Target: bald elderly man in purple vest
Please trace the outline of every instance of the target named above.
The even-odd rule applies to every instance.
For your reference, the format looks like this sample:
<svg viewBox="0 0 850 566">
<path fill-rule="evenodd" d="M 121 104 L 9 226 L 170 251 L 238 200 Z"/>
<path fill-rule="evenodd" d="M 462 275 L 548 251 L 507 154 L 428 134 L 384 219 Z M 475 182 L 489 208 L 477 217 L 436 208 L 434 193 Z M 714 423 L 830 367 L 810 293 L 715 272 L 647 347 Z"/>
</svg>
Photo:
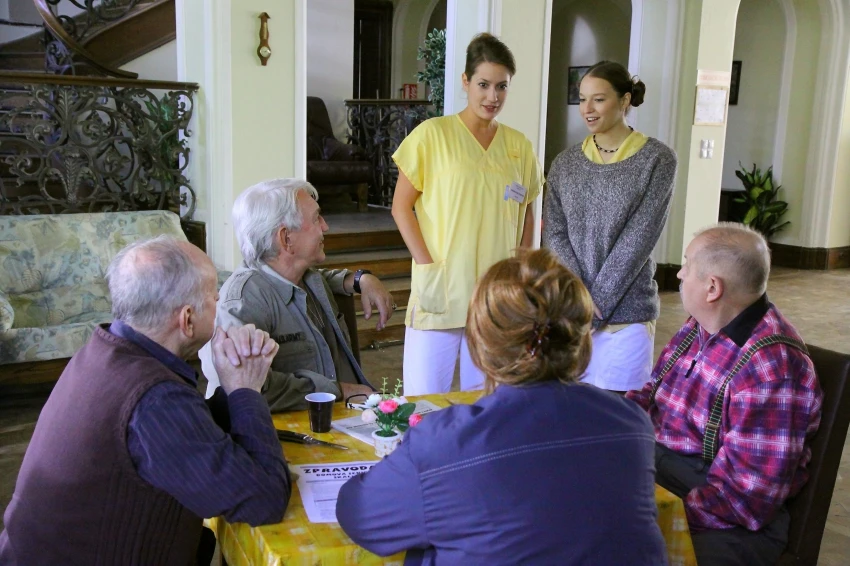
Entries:
<svg viewBox="0 0 850 566">
<path fill-rule="evenodd" d="M 291 494 L 290 478 L 267 404 L 260 392 L 278 345 L 250 324 L 225 331 L 214 327 L 217 300 L 216 271 L 206 254 L 187 242 L 162 237 L 129 245 L 110 264 L 107 275 L 112 301 L 113 323 L 97 326 L 89 342 L 70 360 L 41 413 L 18 476 L 15 493 L 4 515 L 5 529 L 0 536 L 0 565 L 137 564 L 195 564 L 204 517 L 223 516 L 228 521 L 257 525 L 281 521 Z M 197 389 L 197 374 L 186 361 L 209 339 L 222 390 L 209 407 Z"/>
</svg>

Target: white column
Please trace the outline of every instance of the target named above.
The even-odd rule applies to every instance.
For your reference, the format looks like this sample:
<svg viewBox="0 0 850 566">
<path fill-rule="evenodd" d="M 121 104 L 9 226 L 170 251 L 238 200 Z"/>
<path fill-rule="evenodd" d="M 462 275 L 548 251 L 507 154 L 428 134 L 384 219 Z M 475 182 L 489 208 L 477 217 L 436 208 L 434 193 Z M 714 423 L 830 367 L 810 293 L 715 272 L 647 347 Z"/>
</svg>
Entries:
<svg viewBox="0 0 850 566">
<path fill-rule="evenodd" d="M 457 113 L 466 107 L 466 94 L 463 90 L 461 76 L 464 71 L 466 56 L 466 48 L 473 37 L 478 33 L 487 31 L 492 32 L 490 25 L 492 20 L 490 16 L 493 12 L 492 4 L 494 0 L 448 0 L 447 7 L 447 27 L 446 32 L 447 38 L 445 65 L 445 86 L 444 115 Z"/>
<path fill-rule="evenodd" d="M 182 80 L 200 83 L 189 141 L 191 151 L 189 176 L 198 196 L 197 220 L 207 222 L 208 252 L 217 266 L 231 270 L 242 261 L 230 221 L 231 206 L 241 191 L 258 181 L 278 177 L 304 177 L 306 170 L 306 17 L 305 0 L 177 0 L 178 77 Z M 269 13 L 269 40 L 273 55 L 263 67 L 256 52 L 259 42 L 259 14 Z"/>
<path fill-rule="evenodd" d="M 682 247 L 684 251 L 697 230 L 717 221 L 719 207 L 726 128 L 725 124 L 721 126 L 705 125 L 692 125 L 688 154 L 679 154 L 679 161 L 688 160 L 688 165 L 684 215 L 684 229 Z M 703 3 L 702 8 L 697 64 L 698 70 L 729 72 L 731 68 L 737 18 L 737 12 L 740 0 L 716 0 L 710 3 Z M 702 139 L 714 140 L 714 155 L 712 159 L 700 159 L 700 143 Z"/>
<path fill-rule="evenodd" d="M 509 97 L 505 109 L 500 115 L 499 120 L 525 134 L 531 141 L 536 154 L 542 161 L 545 151 L 549 72 L 549 53 L 552 12 L 552 0 L 526 0 L 519 2 L 508 0 L 495 7 L 500 23 L 500 37 L 513 52 L 517 67 L 517 75 L 511 84 Z M 542 194 L 534 203 L 535 220 L 534 227 L 534 247 L 539 247 L 541 238 Z"/>
</svg>

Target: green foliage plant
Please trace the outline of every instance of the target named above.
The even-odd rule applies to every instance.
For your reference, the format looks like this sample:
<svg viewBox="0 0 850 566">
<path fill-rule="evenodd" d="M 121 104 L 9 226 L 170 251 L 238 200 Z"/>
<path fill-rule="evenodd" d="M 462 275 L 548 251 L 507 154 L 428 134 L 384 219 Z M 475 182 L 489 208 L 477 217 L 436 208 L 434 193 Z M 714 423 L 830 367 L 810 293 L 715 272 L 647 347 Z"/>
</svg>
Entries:
<svg viewBox="0 0 850 566">
<path fill-rule="evenodd" d="M 790 221 L 780 222 L 781 218 L 787 211 L 788 203 L 777 199 L 781 186 L 774 183 L 772 165 L 763 173 L 754 163 L 751 171 L 746 170 L 739 161 L 739 169 L 734 173 L 742 181 L 745 191 L 733 201 L 744 205 L 748 207 L 742 223 L 762 233 L 767 238 L 789 225 Z"/>
<path fill-rule="evenodd" d="M 428 33 L 424 42 L 424 48 L 419 46 L 417 60 L 424 59 L 426 63 L 425 70 L 417 73 L 416 77 L 418 82 L 428 83 L 429 89 L 428 99 L 433 103 L 435 109 L 431 114 L 435 116 L 442 116 L 444 103 L 445 67 L 446 37 L 446 30 L 435 29 Z"/>
</svg>

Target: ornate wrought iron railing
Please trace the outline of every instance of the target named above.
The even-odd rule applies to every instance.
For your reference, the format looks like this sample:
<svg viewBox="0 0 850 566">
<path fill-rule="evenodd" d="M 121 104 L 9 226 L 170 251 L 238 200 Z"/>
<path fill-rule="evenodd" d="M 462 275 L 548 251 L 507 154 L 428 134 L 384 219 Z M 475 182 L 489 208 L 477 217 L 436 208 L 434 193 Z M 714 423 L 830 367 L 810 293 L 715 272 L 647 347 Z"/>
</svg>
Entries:
<svg viewBox="0 0 850 566">
<path fill-rule="evenodd" d="M 66 76 L 8 72 L 0 74 L 0 214 L 18 214 L 158 209 L 172 209 L 185 220 L 191 218 L 195 208 L 195 193 L 186 175 L 190 151 L 183 140 L 191 134 L 187 128 L 193 112 L 193 96 L 199 85 L 191 83 Z"/>
<path fill-rule="evenodd" d="M 370 187 L 369 202 L 383 206 L 390 206 L 398 172 L 397 168 L 391 157 L 401 142 L 416 126 L 429 117 L 428 110 L 433 107 L 428 100 L 358 100 L 345 100 L 350 142 L 363 147 L 369 155 L 374 167 L 375 180 Z"/>
</svg>

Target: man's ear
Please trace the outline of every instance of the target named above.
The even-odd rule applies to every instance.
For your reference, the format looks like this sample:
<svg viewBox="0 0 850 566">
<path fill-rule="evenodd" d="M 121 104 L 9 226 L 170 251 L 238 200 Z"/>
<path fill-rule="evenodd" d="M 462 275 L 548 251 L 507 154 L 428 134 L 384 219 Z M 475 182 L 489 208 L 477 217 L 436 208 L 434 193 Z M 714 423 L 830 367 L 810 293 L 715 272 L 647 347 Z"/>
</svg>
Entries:
<svg viewBox="0 0 850 566">
<path fill-rule="evenodd" d="M 723 295 L 725 291 L 725 284 L 723 280 L 716 276 L 708 276 L 706 280 L 707 285 L 706 294 L 706 298 L 707 302 L 712 303 L 718 301 Z"/>
<path fill-rule="evenodd" d="M 279 249 L 286 251 L 288 251 L 291 246 L 289 231 L 285 227 L 281 226 L 276 235 L 277 240 L 278 238 Z"/>
<path fill-rule="evenodd" d="M 184 305 L 180 310 L 178 316 L 178 325 L 182 334 L 188 338 L 192 338 L 195 332 L 194 325 L 194 318 L 196 314 L 193 308 L 189 305 Z"/>
</svg>

